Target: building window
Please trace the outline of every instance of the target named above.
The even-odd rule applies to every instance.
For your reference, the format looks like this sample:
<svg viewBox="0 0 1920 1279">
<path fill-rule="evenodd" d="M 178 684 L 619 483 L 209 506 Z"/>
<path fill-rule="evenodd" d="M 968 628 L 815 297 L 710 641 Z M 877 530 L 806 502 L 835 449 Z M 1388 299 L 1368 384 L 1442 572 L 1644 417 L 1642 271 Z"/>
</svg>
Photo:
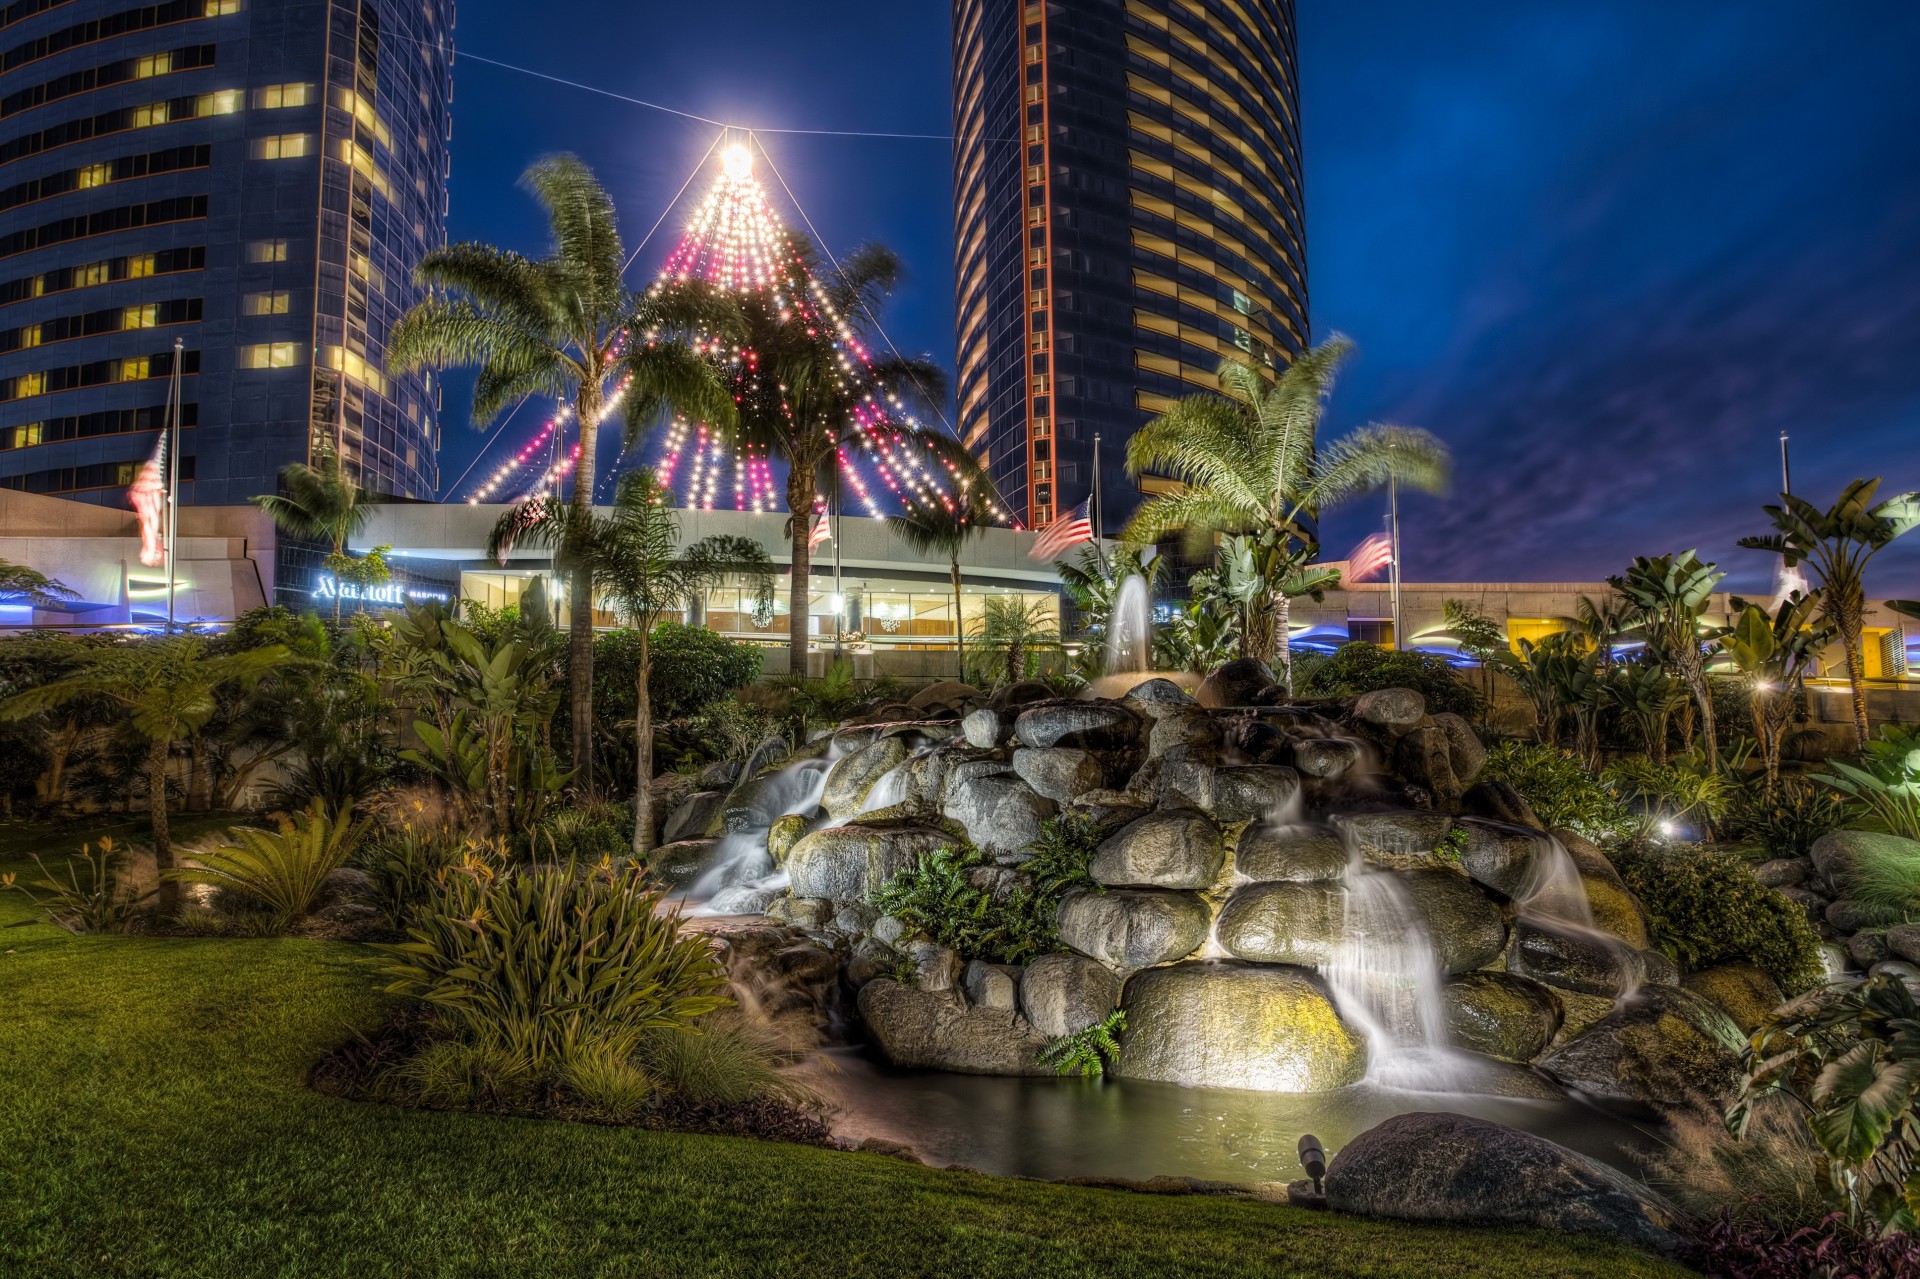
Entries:
<svg viewBox="0 0 1920 1279">
<path fill-rule="evenodd" d="M 33 423 L 15 428 L 13 432 L 13 448 L 22 448 L 37 445 L 43 442 L 44 429 L 42 423 Z"/>
<path fill-rule="evenodd" d="M 1373 619 L 1349 618 L 1348 623 L 1349 641 L 1374 644 L 1384 647 L 1392 647 L 1394 642 L 1392 619 Z"/>
<path fill-rule="evenodd" d="M 120 381 L 129 381 L 144 380 L 150 376 L 151 362 L 148 356 L 128 357 L 120 361 Z"/>
<path fill-rule="evenodd" d="M 249 293 L 243 297 L 243 314 L 250 316 L 281 315 L 289 313 L 290 293 L 286 291 Z"/>
<path fill-rule="evenodd" d="M 204 14 L 209 17 L 230 15 L 241 11 L 241 0 L 205 0 Z"/>
<path fill-rule="evenodd" d="M 19 375 L 14 381 L 14 399 L 41 394 L 45 391 L 45 375 L 41 372 L 30 372 Z"/>
<path fill-rule="evenodd" d="M 75 183 L 77 189 L 89 189 L 104 185 L 113 180 L 113 166 L 109 163 L 97 163 L 85 166 L 75 171 Z"/>
<path fill-rule="evenodd" d="M 1251 298 L 1238 290 L 1232 290 L 1232 301 L 1233 309 L 1243 315 L 1250 315 L 1252 310 Z"/>
<path fill-rule="evenodd" d="M 303 157 L 310 153 L 310 136 L 306 134 L 282 134 L 253 139 L 252 158 L 257 159 L 272 160 Z"/>
<path fill-rule="evenodd" d="M 314 100 L 313 86 L 305 83 L 289 83 L 259 87 L 254 92 L 254 107 L 265 109 L 274 109 L 303 106 Z"/>
<path fill-rule="evenodd" d="M 125 308 L 122 319 L 122 328 L 126 330 L 156 327 L 160 310 L 158 304 L 149 303 Z"/>
<path fill-rule="evenodd" d="M 243 91 L 236 89 L 218 91 L 200 96 L 196 101 L 196 115 L 202 117 L 235 113 L 242 109 L 244 102 Z"/>
<path fill-rule="evenodd" d="M 173 69 L 173 55 L 170 51 L 135 58 L 131 70 L 131 79 L 142 79 L 169 74 Z"/>
<path fill-rule="evenodd" d="M 250 242 L 247 247 L 247 261 L 251 263 L 265 263 L 286 262 L 288 258 L 288 240 L 263 240 Z"/>
<path fill-rule="evenodd" d="M 236 369 L 271 369 L 297 367 L 301 363 L 299 345 L 293 342 L 277 342 L 243 346 L 238 349 L 236 355 Z"/>
<path fill-rule="evenodd" d="M 147 278 L 155 274 L 156 262 L 155 254 L 130 255 L 127 260 L 127 278 Z"/>
</svg>

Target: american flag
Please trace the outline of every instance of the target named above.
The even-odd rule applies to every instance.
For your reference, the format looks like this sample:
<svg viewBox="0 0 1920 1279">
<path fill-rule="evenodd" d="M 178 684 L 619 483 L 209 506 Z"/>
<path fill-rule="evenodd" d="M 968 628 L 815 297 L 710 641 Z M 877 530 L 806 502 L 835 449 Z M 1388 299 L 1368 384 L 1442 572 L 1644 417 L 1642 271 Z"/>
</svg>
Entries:
<svg viewBox="0 0 1920 1279">
<path fill-rule="evenodd" d="M 809 536 L 809 551 L 817 549 L 821 542 L 831 539 L 830 525 L 826 511 L 822 509 L 816 509 L 814 521 Z"/>
<path fill-rule="evenodd" d="M 1091 497 L 1078 506 L 1067 510 L 1040 532 L 1030 553 L 1031 558 L 1038 560 L 1052 560 L 1058 558 L 1073 546 L 1094 540 L 1089 515 Z"/>
<path fill-rule="evenodd" d="M 1348 581 L 1357 582 L 1365 581 L 1390 565 L 1392 561 L 1391 541 L 1386 534 L 1377 532 L 1365 539 L 1352 550 L 1348 557 L 1348 568 L 1345 576 Z"/>
</svg>

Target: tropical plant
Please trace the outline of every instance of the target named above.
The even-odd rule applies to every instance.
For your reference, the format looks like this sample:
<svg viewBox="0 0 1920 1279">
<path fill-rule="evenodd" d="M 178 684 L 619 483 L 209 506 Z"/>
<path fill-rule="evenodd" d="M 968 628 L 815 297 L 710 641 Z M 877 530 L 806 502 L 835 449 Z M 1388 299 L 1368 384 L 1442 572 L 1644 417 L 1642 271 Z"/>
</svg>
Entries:
<svg viewBox="0 0 1920 1279">
<path fill-rule="evenodd" d="M 1059 898 L 1057 893 L 1043 893 L 1022 886 L 1001 898 L 975 882 L 970 871 L 993 864 L 985 854 L 971 848 L 943 848 L 923 856 L 918 865 L 898 873 L 868 899 L 875 908 L 926 934 L 965 958 L 997 963 L 1022 964 L 1060 947 L 1054 921 Z"/>
<path fill-rule="evenodd" d="M 205 724 L 216 710 L 216 694 L 225 686 L 250 684 L 296 660 L 285 646 L 276 644 L 242 652 L 218 655 L 210 652 L 208 638 L 197 633 L 127 640 L 107 646 L 77 646 L 63 649 L 61 655 L 75 663 L 72 673 L 0 701 L 0 719 L 21 719 L 79 701 L 98 699 L 115 704 L 127 713 L 126 723 L 147 742 L 146 777 L 155 866 L 160 875 L 158 901 L 161 912 L 171 915 L 179 906 L 178 884 L 164 874 L 175 867 L 168 825 L 167 766 L 173 745 Z"/>
<path fill-rule="evenodd" d="M 144 902 L 154 896 L 153 890 L 137 891 L 125 873 L 122 854 L 110 836 L 99 839 L 97 852 L 90 842 L 67 859 L 63 876 L 55 876 L 38 853 L 31 855 L 40 877 L 22 884 L 14 872 L 0 873 L 0 890 L 20 891 L 54 924 L 73 934 L 121 933 L 130 926 Z"/>
<path fill-rule="evenodd" d="M 809 727 L 835 724 L 851 715 L 856 707 L 872 695 L 855 677 L 852 662 L 844 657 L 829 664 L 820 678 L 789 674 L 772 676 L 767 682 L 768 687 L 785 695 L 787 713 L 803 731 Z"/>
<path fill-rule="evenodd" d="M 1493 697 L 1493 673 L 1511 657 L 1511 649 L 1507 638 L 1498 624 L 1468 601 L 1450 598 L 1443 600 L 1443 620 L 1444 634 L 1453 639 L 1461 651 L 1474 659 L 1479 668 L 1483 706 L 1491 705 Z"/>
<path fill-rule="evenodd" d="M 1814 841 L 1845 824 L 1847 814 L 1845 806 L 1828 790 L 1799 779 L 1786 779 L 1768 791 L 1749 782 L 1741 788 L 1729 807 L 1724 829 L 1730 837 L 1757 843 L 1773 858 L 1796 858 L 1808 856 Z"/>
<path fill-rule="evenodd" d="M 1037 1064 L 1051 1068 L 1059 1075 L 1077 1074 L 1084 1078 L 1098 1078 L 1120 1063 L 1121 1047 L 1118 1036 L 1125 1031 L 1126 1017 L 1124 1011 L 1116 1009 L 1101 1021 L 1076 1032 L 1053 1040 L 1043 1047 L 1036 1056 Z"/>
<path fill-rule="evenodd" d="M 636 295 L 622 281 L 627 262 L 611 198 L 579 158 L 559 154 L 532 165 L 522 179 L 547 216 L 553 239 L 549 255 L 536 260 L 486 244 L 465 242 L 427 251 L 415 275 L 438 292 L 402 316 L 388 337 L 388 365 L 396 372 L 432 366 L 478 366 L 471 420 L 477 426 L 488 426 L 508 405 L 537 393 L 571 400 L 579 456 L 571 498 L 575 529 L 585 532 L 592 510 L 599 426 L 618 400 L 630 445 L 665 403 L 712 423 L 731 421 L 734 409 L 711 362 L 685 339 L 693 330 L 724 331 L 727 314 L 698 283 Z M 591 793 L 593 595 L 590 564 L 567 547 L 557 560 L 573 577 L 569 633 L 570 717 L 577 785 Z"/>
<path fill-rule="evenodd" d="M 1650 654 L 1686 685 L 1699 711 L 1707 758 L 1717 763 L 1719 750 L 1713 704 L 1708 686 L 1702 632 L 1703 620 L 1716 586 L 1725 576 L 1690 550 L 1679 554 L 1635 558 L 1626 573 L 1608 578 L 1611 585 L 1640 616 L 1638 631 L 1645 639 Z"/>
<path fill-rule="evenodd" d="M 1603 671 L 1610 671 L 1616 660 L 1616 650 L 1620 643 L 1632 635 L 1642 619 L 1637 607 L 1619 595 L 1606 595 L 1597 600 L 1582 594 L 1576 601 L 1575 628 L 1599 653 Z"/>
<path fill-rule="evenodd" d="M 1137 510 L 1123 537 L 1141 545 L 1181 530 L 1195 546 L 1210 545 L 1217 534 L 1245 535 L 1244 551 L 1265 588 L 1241 618 L 1245 655 L 1289 668 L 1288 588 L 1313 586 L 1304 572 L 1318 546 L 1312 523 L 1324 509 L 1392 482 L 1432 492 L 1444 488 L 1449 455 L 1427 431 L 1371 424 L 1327 445 L 1317 439 L 1325 401 L 1336 371 L 1353 349 L 1347 338 L 1337 336 L 1298 356 L 1274 381 L 1252 360 L 1226 360 L 1219 369 L 1222 394 L 1188 396 L 1136 432 L 1128 442 L 1126 463 L 1130 474 L 1168 474 L 1184 483 L 1181 491 L 1153 496 Z"/>
<path fill-rule="evenodd" d="M 1481 777 L 1510 784 L 1528 803 L 1542 823 L 1550 829 L 1565 827 L 1593 841 L 1610 841 L 1629 833 L 1636 824 L 1618 800 L 1575 755 L 1553 746 L 1507 741 L 1498 743 L 1489 752 Z"/>
<path fill-rule="evenodd" d="M 1660 765 L 1640 756 L 1626 756 L 1605 767 L 1601 780 L 1628 808 L 1641 814 L 1645 824 L 1669 838 L 1696 822 L 1706 838 L 1712 838 L 1718 822 L 1737 793 L 1735 785 L 1723 772 L 1708 767 L 1698 752 L 1680 760 Z"/>
<path fill-rule="evenodd" d="M 1557 745 L 1561 739 L 1561 726 L 1570 715 L 1575 722 L 1577 750 L 1582 760 L 1591 764 L 1597 743 L 1593 729 L 1602 694 L 1599 657 L 1579 635 L 1560 631 L 1535 640 L 1523 637 L 1515 642 L 1517 658 L 1508 669 L 1509 676 L 1535 707 L 1535 738 L 1543 744 Z"/>
<path fill-rule="evenodd" d="M 725 975 L 707 938 L 681 931 L 677 913 L 663 910 L 663 893 L 649 889 L 644 870 L 636 865 L 570 863 L 527 867 L 504 875 L 483 862 L 452 870 L 408 931 L 410 941 L 387 947 L 387 992 L 419 997 L 457 1023 L 471 1042 L 498 1047 L 545 1075 L 593 1053 L 627 1057 L 654 1031 L 683 1028 L 727 1003 Z"/>
<path fill-rule="evenodd" d="M 1080 547 L 1074 557 L 1054 563 L 1063 591 L 1078 615 L 1082 671 L 1090 677 L 1106 673 L 1106 661 L 1116 612 L 1124 585 L 1132 578 L 1140 578 L 1147 601 L 1153 598 L 1165 565 L 1165 558 L 1153 553 L 1152 548 L 1121 545 L 1110 552 L 1098 542 L 1089 542 Z M 1134 654 L 1138 657 L 1151 661 L 1150 654 Z"/>
<path fill-rule="evenodd" d="M 60 582 L 30 567 L 0 559 L 0 604 L 26 604 L 39 608 L 51 608 L 77 597 L 77 593 Z"/>
<path fill-rule="evenodd" d="M 1154 662 L 1157 669 L 1181 671 L 1204 676 L 1238 655 L 1240 646 L 1237 611 L 1203 580 L 1197 572 L 1190 581 L 1191 598 L 1154 629 Z M 1300 677 L 1299 663 L 1296 659 L 1295 670 L 1296 680 Z"/>
<path fill-rule="evenodd" d="M 451 829 L 426 829 L 423 824 L 410 823 L 396 830 L 364 842 L 352 862 L 369 877 L 362 898 L 377 911 L 385 926 L 398 932 L 408 927 L 417 911 L 430 901 L 433 890 L 447 872 L 475 855 L 474 848 L 455 836 Z"/>
<path fill-rule="evenodd" d="M 966 465 L 956 470 L 956 491 L 953 496 L 912 494 L 904 499 L 904 514 L 886 517 L 889 528 L 917 553 L 925 555 L 938 554 L 948 558 L 953 599 L 957 669 L 964 672 L 965 662 L 960 555 L 968 541 L 990 526 L 999 523 L 997 499 L 990 478 L 968 454 Z"/>
<path fill-rule="evenodd" d="M 1393 687 L 1411 688 L 1421 693 L 1429 713 L 1449 712 L 1472 717 L 1479 704 L 1474 690 L 1442 656 L 1410 650 L 1391 650 L 1363 641 L 1353 641 L 1336 648 L 1330 659 L 1315 666 L 1309 677 L 1300 680 L 1300 692 L 1312 696 L 1348 696 Z"/>
<path fill-rule="evenodd" d="M 1638 726 L 1649 761 L 1657 767 L 1665 767 L 1668 755 L 1668 730 L 1672 714 L 1684 704 L 1688 695 L 1685 689 L 1666 667 L 1652 659 L 1614 665 L 1609 675 L 1603 665 L 1599 691 L 1606 702 Z"/>
<path fill-rule="evenodd" d="M 1750 962 L 1772 978 L 1787 995 L 1794 995 L 1816 986 L 1825 977 L 1818 938 L 1803 909 L 1776 889 L 1759 883 L 1747 862 L 1735 854 L 1710 852 L 1690 847 L 1638 847 L 1615 858 L 1623 880 L 1646 907 L 1654 945 L 1689 970 L 1732 961 Z"/>
<path fill-rule="evenodd" d="M 306 809 L 281 820 L 274 831 L 245 826 L 229 829 L 230 843 L 193 853 L 188 864 L 167 873 L 173 880 L 228 890 L 264 907 L 269 930 L 277 933 L 310 913 L 332 873 L 346 865 L 371 827 L 370 820 L 353 821 L 350 805 L 332 814 L 317 800 Z"/>
<path fill-rule="evenodd" d="M 1911 1231 L 1920 1217 L 1920 1124 L 1915 1105 L 1920 1098 L 1920 1007 L 1901 976 L 1891 972 L 1878 974 L 1857 985 L 1831 985 L 1778 1011 L 1754 1032 L 1746 1058 L 1748 1076 L 1728 1121 L 1739 1134 L 1762 1099 L 1784 1094 L 1804 1107 L 1809 1128 L 1825 1156 L 1828 1173 L 1854 1224 L 1872 1222 L 1892 1231 Z"/>
<path fill-rule="evenodd" d="M 1647 1182 L 1698 1223 L 1724 1216 L 1731 1221 L 1797 1228 L 1816 1221 L 1828 1212 L 1832 1202 L 1821 1155 L 1799 1107 L 1781 1097 L 1755 1106 L 1741 1136 L 1735 1138 L 1722 1115 L 1680 1110 L 1667 1115 L 1665 1141 L 1642 1156 Z"/>
<path fill-rule="evenodd" d="M 282 492 L 255 496 L 250 500 L 268 514 L 280 531 L 296 538 L 324 543 L 330 548 L 325 564 L 338 580 L 353 561 L 347 552 L 347 541 L 363 529 L 374 513 L 361 488 L 347 472 L 332 439 L 322 432 L 314 437 L 311 450 L 313 461 L 288 463 L 279 473 Z M 333 597 L 334 617 L 339 615 L 339 591 Z"/>
<path fill-rule="evenodd" d="M 1061 648 L 1055 613 L 1047 602 L 1016 596 L 988 596 L 977 630 L 978 640 L 968 653 L 968 681 L 991 688 L 1034 677 L 1040 653 Z"/>
<path fill-rule="evenodd" d="M 691 1103 L 735 1106 L 765 1097 L 803 1105 L 816 1100 L 811 1091 L 779 1069 L 783 1046 L 767 1030 L 749 1021 L 736 1010 L 726 1009 L 698 1019 L 686 1028 L 651 1033 L 642 1040 L 636 1059 L 660 1087 Z"/>
<path fill-rule="evenodd" d="M 1019 869 L 1030 878 L 1037 893 L 1057 899 L 1071 888 L 1098 888 L 1088 872 L 1091 860 L 1107 832 L 1088 814 L 1068 809 L 1042 821 L 1038 837 L 1026 848 L 1029 858 Z"/>
<path fill-rule="evenodd" d="M 1781 504 L 1763 507 L 1776 531 L 1770 535 L 1740 538 L 1740 546 L 1780 554 L 1788 570 L 1807 562 L 1819 579 L 1820 613 L 1840 636 L 1847 666 L 1857 741 L 1863 749 L 1869 738 L 1862 639 L 1865 609 L 1865 570 L 1873 558 L 1891 542 L 1920 525 L 1920 492 L 1909 492 L 1875 503 L 1880 480 L 1855 480 L 1846 487 L 1833 505 L 1824 510 L 1790 493 L 1781 494 Z"/>
<path fill-rule="evenodd" d="M 1827 760 L 1828 773 L 1814 775 L 1814 779 L 1833 787 L 1859 812 L 1863 822 L 1908 839 L 1920 839 L 1920 727 L 1906 727 L 1885 724 L 1878 739 L 1866 742 L 1857 765 L 1838 759 Z"/>
<path fill-rule="evenodd" d="M 1765 607 L 1736 598 L 1732 602 L 1737 615 L 1720 636 L 1721 649 L 1747 686 L 1756 739 L 1759 743 L 1767 793 L 1771 793 L 1778 780 L 1782 739 L 1807 674 L 1816 668 L 1818 655 L 1834 635 L 1830 622 L 1813 620 L 1821 592 L 1791 594 L 1770 613 Z"/>
<path fill-rule="evenodd" d="M 650 704 L 655 721 L 687 719 L 705 708 L 726 699 L 761 676 L 762 649 L 730 639 L 704 627 L 664 621 L 657 623 L 647 638 Z M 624 627 L 598 636 L 595 646 L 596 707 L 599 718 L 629 720 L 635 717 L 640 637 L 636 630 Z"/>
</svg>

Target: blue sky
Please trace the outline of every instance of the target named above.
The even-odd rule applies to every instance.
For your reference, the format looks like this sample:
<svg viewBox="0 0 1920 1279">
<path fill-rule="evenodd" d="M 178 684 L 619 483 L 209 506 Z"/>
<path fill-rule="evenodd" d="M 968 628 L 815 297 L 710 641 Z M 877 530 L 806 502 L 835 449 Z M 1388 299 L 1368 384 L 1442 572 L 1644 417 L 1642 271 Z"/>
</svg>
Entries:
<svg viewBox="0 0 1920 1279">
<path fill-rule="evenodd" d="M 1856 475 L 1885 475 L 1887 491 L 1920 487 L 1920 87 L 1910 63 L 1920 44 L 1920 6 L 1898 0 L 1612 0 L 1608 3 L 1300 0 L 1300 43 L 1314 333 L 1346 332 L 1361 347 L 1330 404 L 1329 430 L 1382 419 L 1430 428 L 1454 448 L 1460 473 L 1450 496 L 1404 503 L 1408 576 L 1424 581 L 1596 580 L 1637 554 L 1699 547 L 1749 590 L 1765 586 L 1766 558 L 1734 547 L 1778 487 L 1777 434 L 1792 432 L 1795 491 L 1824 499 Z M 944 3 L 841 0 L 830 6 L 723 0 L 677 6 L 574 0 L 548 25 L 508 0 L 462 0 L 460 50 L 746 125 L 944 134 L 949 126 L 948 17 Z M 466 59 L 457 63 L 451 233 L 538 252 L 544 239 L 536 210 L 513 184 L 528 161 L 557 149 L 582 154 L 616 195 L 629 244 L 644 236 L 712 140 L 712 127 Z M 944 142 L 771 135 L 764 141 L 822 236 L 836 249 L 877 238 L 898 250 L 912 274 L 886 314 L 896 344 L 952 362 L 950 155 Z M 466 425 L 464 386 L 450 390 L 442 475 L 451 485 L 483 440 Z M 1884 555 L 1874 594 L 1920 595 L 1920 534 Z M 1368 500 L 1331 515 L 1326 539 L 1333 554 L 1377 525 L 1382 504 Z M 678 231 L 676 214 L 640 255 L 633 279 L 647 279 Z M 474 476 L 536 429 L 526 417 L 508 427 Z M 588 14 L 601 38 L 578 38 Z"/>
</svg>

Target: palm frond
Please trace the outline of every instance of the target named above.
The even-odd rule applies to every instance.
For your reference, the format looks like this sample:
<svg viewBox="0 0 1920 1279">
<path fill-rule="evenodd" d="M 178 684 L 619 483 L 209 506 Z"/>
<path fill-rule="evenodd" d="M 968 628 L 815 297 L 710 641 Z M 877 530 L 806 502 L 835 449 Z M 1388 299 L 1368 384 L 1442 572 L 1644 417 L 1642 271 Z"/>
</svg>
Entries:
<svg viewBox="0 0 1920 1279">
<path fill-rule="evenodd" d="M 624 258 L 613 200 L 578 156 L 562 153 L 538 161 L 526 171 L 521 180 L 545 208 L 553 235 L 554 253 L 550 263 L 555 283 L 564 281 L 573 294 L 578 317 L 605 322 L 618 319 L 626 311 L 621 280 Z"/>
</svg>

